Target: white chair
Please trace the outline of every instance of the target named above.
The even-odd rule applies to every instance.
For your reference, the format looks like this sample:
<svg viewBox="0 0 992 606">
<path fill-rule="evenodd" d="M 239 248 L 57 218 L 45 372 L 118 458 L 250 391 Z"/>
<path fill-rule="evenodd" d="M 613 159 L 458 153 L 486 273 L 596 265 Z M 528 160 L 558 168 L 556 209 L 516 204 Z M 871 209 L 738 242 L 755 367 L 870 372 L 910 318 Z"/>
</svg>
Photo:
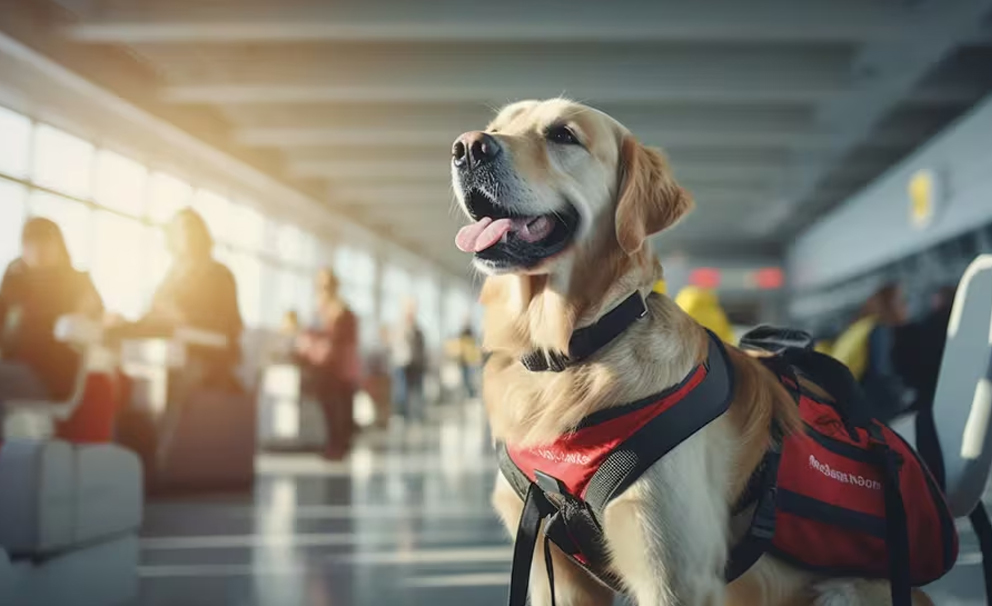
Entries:
<svg viewBox="0 0 992 606">
<path fill-rule="evenodd" d="M 933 405 L 932 420 L 912 415 L 896 419 L 891 427 L 924 454 L 934 451 L 943 461 L 926 461 L 939 467 L 934 474 L 943 475 L 945 494 L 952 513 L 958 518 L 968 517 L 974 527 L 983 555 L 983 571 L 988 599 L 992 600 L 992 528 L 982 500 L 992 468 L 992 347 L 992 255 L 982 255 L 975 259 L 967 268 L 959 284 L 953 305 Z M 930 425 L 934 430 L 917 436 L 917 428 L 923 429 Z M 935 433 L 937 444 L 928 436 Z"/>
<path fill-rule="evenodd" d="M 73 347 L 80 353 L 80 363 L 72 390 L 66 399 L 59 401 L 37 400 L 9 400 L 4 403 L 5 412 L 4 438 L 23 438 L 44 439 L 52 436 L 56 422 L 69 419 L 84 397 L 88 377 L 92 372 L 112 370 L 115 356 L 101 346 L 102 336 L 102 325 L 97 321 L 81 315 L 64 315 L 57 320 L 54 331 L 56 339 Z"/>
<path fill-rule="evenodd" d="M 956 293 L 935 395 L 933 414 L 943 462 L 946 495 L 954 516 L 968 516 L 981 499 L 992 470 L 992 352 L 992 255 L 982 255 L 970 264 L 963 276 Z M 907 416 L 893 421 L 892 427 L 911 443 L 917 444 L 914 416 Z"/>
</svg>

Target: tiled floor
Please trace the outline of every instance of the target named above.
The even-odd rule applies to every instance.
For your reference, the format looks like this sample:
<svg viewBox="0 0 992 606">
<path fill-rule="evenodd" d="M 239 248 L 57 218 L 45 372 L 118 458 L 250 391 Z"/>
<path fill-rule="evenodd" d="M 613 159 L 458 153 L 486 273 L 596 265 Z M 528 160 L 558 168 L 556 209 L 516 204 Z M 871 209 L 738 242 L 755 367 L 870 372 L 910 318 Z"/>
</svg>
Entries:
<svg viewBox="0 0 992 606">
<path fill-rule="evenodd" d="M 259 462 L 259 477 L 253 496 L 155 502 L 147 508 L 142 550 L 140 606 L 345 606 L 496 605 L 505 603 L 511 548 L 487 504 L 495 467 L 479 406 L 442 410 L 432 428 L 366 436 L 348 463 L 332 465 L 310 456 L 262 457 Z M 938 606 L 985 604 L 974 536 L 964 524 L 960 565 L 931 591 Z"/>
</svg>

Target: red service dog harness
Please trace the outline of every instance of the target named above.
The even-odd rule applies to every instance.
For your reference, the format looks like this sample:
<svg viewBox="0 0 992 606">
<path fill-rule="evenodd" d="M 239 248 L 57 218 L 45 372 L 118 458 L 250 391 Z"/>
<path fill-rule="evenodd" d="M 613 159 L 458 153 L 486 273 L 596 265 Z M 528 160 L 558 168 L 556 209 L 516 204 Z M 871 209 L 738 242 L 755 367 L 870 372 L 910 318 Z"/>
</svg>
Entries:
<svg viewBox="0 0 992 606">
<path fill-rule="evenodd" d="M 812 350 L 805 334 L 761 327 L 744 337 L 742 344 L 777 354 L 763 360 L 796 399 L 805 432 L 785 436 L 772 426 L 772 445 L 730 514 L 752 516 L 745 538 L 732 547 L 724 575 L 729 583 L 744 573 L 766 552 L 797 566 L 827 574 L 890 579 L 894 606 L 910 606 L 910 587 L 927 584 L 945 574 L 956 561 L 958 541 L 954 523 L 940 489 L 913 449 L 883 424 L 866 416 L 863 395 L 843 365 Z M 733 368 L 722 343 L 710 333 L 707 357 L 679 385 L 639 401 L 594 413 L 570 433 L 547 445 L 526 450 L 499 445 L 500 471 L 525 503 L 516 538 L 510 592 L 510 606 L 526 605 L 531 564 L 539 530 L 543 521 L 546 565 L 553 589 L 553 571 L 548 546 L 549 542 L 607 586 L 620 592 L 622 586 L 610 569 L 602 526 L 603 510 L 658 460 L 727 410 L 734 394 Z M 617 308 L 607 330 L 595 326 L 585 330 L 601 331 L 599 339 L 582 336 L 587 343 L 613 340 L 622 330 L 617 316 L 642 317 L 628 299 Z M 826 402 L 800 388 L 800 375 L 823 387 L 837 399 Z M 531 370 L 560 370 L 582 359 L 571 352 L 552 367 Z M 522 361 L 531 369 L 536 355 Z"/>
</svg>

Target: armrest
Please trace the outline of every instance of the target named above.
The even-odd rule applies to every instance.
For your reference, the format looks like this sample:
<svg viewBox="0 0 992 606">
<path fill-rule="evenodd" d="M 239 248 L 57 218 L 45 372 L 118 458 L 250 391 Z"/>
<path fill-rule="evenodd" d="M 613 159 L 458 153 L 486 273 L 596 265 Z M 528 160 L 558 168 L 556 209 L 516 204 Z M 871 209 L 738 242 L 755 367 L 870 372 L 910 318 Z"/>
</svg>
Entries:
<svg viewBox="0 0 992 606">
<path fill-rule="evenodd" d="M 54 336 L 61 342 L 82 348 L 102 343 L 103 329 L 100 323 L 86 316 L 75 314 L 59 316 L 54 329 Z"/>
<path fill-rule="evenodd" d="M 218 349 L 225 349 L 228 345 L 228 338 L 222 334 L 192 327 L 178 327 L 173 334 L 173 338 L 185 345 Z"/>
<path fill-rule="evenodd" d="M 9 416 L 18 411 L 37 417 L 32 421 L 27 421 L 31 428 L 28 433 L 48 434 L 51 430 L 51 419 L 63 420 L 68 418 L 80 403 L 84 395 L 89 373 L 95 369 L 106 369 L 114 365 L 115 361 L 110 353 L 100 347 L 103 334 L 102 324 L 83 315 L 73 314 L 61 316 L 57 321 L 54 330 L 54 335 L 57 340 L 70 345 L 80 351 L 81 355 L 72 391 L 65 400 L 11 400 L 4 403 Z"/>
</svg>

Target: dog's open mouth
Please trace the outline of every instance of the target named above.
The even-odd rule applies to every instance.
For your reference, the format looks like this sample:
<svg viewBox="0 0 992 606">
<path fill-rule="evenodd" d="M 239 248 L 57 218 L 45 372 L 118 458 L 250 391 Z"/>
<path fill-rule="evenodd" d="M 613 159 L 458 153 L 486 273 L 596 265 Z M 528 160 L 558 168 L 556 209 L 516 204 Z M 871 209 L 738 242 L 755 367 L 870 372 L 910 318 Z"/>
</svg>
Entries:
<svg viewBox="0 0 992 606">
<path fill-rule="evenodd" d="M 477 189 L 472 189 L 465 195 L 465 205 L 470 215 L 475 222 L 461 229 L 456 238 L 456 244 L 461 251 L 474 253 L 480 259 L 497 268 L 530 268 L 565 249 L 571 241 L 578 227 L 579 216 L 574 206 L 566 202 L 561 210 L 544 215 L 528 215 L 516 213 L 499 204 L 487 194 Z"/>
</svg>

